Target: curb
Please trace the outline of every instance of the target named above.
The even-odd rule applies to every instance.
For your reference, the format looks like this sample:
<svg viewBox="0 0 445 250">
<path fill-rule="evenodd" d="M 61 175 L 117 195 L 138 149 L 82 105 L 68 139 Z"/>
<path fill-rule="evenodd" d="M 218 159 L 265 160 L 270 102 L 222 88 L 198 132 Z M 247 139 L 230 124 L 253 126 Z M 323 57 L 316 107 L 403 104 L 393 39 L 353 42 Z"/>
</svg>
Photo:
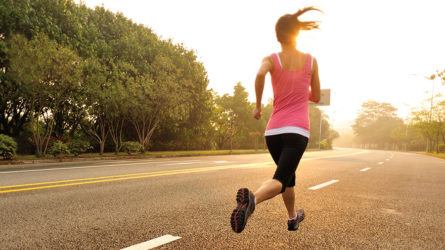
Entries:
<svg viewBox="0 0 445 250">
<path fill-rule="evenodd" d="M 264 151 L 252 152 L 245 152 L 219 153 L 218 152 L 212 153 L 200 153 L 192 154 L 194 153 L 174 154 L 170 155 L 166 154 L 154 155 L 150 155 L 118 156 L 103 157 L 81 158 L 62 158 L 54 159 L 32 160 L 18 160 L 4 161 L 0 161 L 0 168 L 12 165 L 28 165 L 50 163 L 58 163 L 65 162 L 63 163 L 76 162 L 96 161 L 107 160 L 112 160 L 135 159 L 142 159 L 165 158 L 187 157 L 200 156 L 205 156 L 228 155 L 253 154 L 269 153 L 268 151 Z"/>
</svg>

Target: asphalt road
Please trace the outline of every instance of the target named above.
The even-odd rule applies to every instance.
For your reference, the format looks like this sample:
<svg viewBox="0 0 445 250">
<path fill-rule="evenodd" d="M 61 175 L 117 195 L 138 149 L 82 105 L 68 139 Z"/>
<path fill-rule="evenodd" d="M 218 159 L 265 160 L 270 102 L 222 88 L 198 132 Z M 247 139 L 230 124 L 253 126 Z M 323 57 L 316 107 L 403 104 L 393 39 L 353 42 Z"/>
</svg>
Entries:
<svg viewBox="0 0 445 250">
<path fill-rule="evenodd" d="M 232 233 L 229 217 L 236 204 L 235 195 L 238 188 L 247 187 L 254 190 L 274 174 L 274 166 L 269 154 L 237 155 L 118 161 L 111 161 L 0 167 L 0 249 L 120 249 L 167 235 L 181 237 L 169 243 L 162 245 L 160 249 L 283 249 L 331 248 L 364 249 L 388 248 L 403 249 L 445 249 L 445 161 L 417 154 L 383 151 L 365 151 L 353 148 L 319 152 L 306 152 L 296 174 L 296 194 L 298 207 L 305 209 L 306 217 L 296 232 L 287 232 L 286 212 L 280 196 L 258 205 L 242 234 Z M 317 186 L 330 181 L 331 185 Z"/>
</svg>

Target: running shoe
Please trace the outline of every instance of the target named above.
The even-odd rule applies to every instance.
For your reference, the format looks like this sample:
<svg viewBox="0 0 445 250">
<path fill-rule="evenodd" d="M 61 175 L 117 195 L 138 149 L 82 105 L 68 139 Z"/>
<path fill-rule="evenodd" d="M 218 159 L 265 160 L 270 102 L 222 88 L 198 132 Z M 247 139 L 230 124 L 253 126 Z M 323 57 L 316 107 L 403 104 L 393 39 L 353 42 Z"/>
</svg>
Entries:
<svg viewBox="0 0 445 250">
<path fill-rule="evenodd" d="M 250 215 L 254 212 L 255 208 L 255 204 L 254 200 L 255 198 L 252 192 L 251 192 L 246 188 L 242 188 L 238 190 L 236 197 L 237 207 L 233 211 L 231 217 L 231 225 L 234 232 L 239 233 L 243 231 Z"/>
<path fill-rule="evenodd" d="M 297 211 L 296 212 L 297 215 L 296 218 L 291 220 L 289 218 L 288 221 L 288 231 L 296 231 L 299 227 L 299 223 L 304 220 L 305 216 L 304 210 L 302 209 L 301 209 Z"/>
</svg>

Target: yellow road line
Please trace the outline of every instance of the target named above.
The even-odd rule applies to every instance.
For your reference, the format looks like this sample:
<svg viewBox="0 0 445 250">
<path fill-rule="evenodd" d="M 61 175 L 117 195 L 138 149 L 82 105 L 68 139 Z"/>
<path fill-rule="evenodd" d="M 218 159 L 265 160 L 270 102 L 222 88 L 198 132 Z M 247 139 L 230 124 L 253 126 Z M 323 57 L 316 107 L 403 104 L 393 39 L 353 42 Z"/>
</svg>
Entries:
<svg viewBox="0 0 445 250">
<path fill-rule="evenodd" d="M 144 178 L 161 176 L 202 172 L 219 170 L 233 168 L 258 167 L 262 167 L 266 165 L 271 165 L 271 163 L 260 163 L 256 164 L 231 165 L 210 167 L 198 168 L 182 169 L 163 171 L 132 174 L 99 177 L 68 180 L 57 181 L 51 182 L 47 182 L 24 184 L 20 185 L 4 186 L 0 187 L 2 189 L 14 187 L 21 187 L 42 185 L 44 186 L 22 188 L 5 190 L 0 191 L 0 194 L 33 190 L 46 189 L 51 188 L 80 185 L 106 182 L 126 180 Z M 57 183 L 63 183 L 65 184 L 49 185 L 45 184 L 55 184 Z M 74 182 L 72 183 L 65 183 L 67 182 Z"/>
<path fill-rule="evenodd" d="M 224 166 L 208 167 L 198 168 L 178 169 L 161 171 L 153 172 L 145 172 L 129 174 L 117 175 L 110 176 L 96 177 L 82 178 L 78 179 L 62 180 L 58 181 L 42 182 L 37 183 L 23 184 L 4 186 L 0 186 L 0 189 L 14 188 L 17 187 L 34 186 L 41 185 L 53 184 L 71 182 L 82 181 L 93 180 L 104 179 L 115 178 L 131 176 L 143 175 L 152 174 L 165 173 L 182 171 L 195 170 L 203 169 L 222 168 L 220 167 L 229 168 L 242 167 L 259 165 L 265 163 L 259 163 L 257 164 L 253 164 L 231 165 Z"/>
<path fill-rule="evenodd" d="M 45 189 L 61 187 L 89 184 L 107 182 L 153 177 L 171 175 L 192 173 L 201 172 L 220 170 L 234 168 L 257 167 L 255 168 L 275 166 L 273 162 L 267 162 L 263 163 L 257 163 L 234 165 L 217 166 L 197 168 L 179 169 L 162 171 L 152 172 L 147 172 L 128 174 L 85 178 L 66 180 L 23 184 L 4 186 L 0 186 L 0 189 L 8 189 L 0 191 L 0 194 L 33 190 Z M 302 159 L 302 161 L 319 160 L 319 159 L 340 157 L 364 153 L 368 151 L 361 151 L 359 152 L 339 155 L 309 158 L 307 159 Z M 16 189 L 9 189 L 14 187 Z"/>
<path fill-rule="evenodd" d="M 170 172 L 175 172 L 180 170 L 175 169 L 177 170 L 171 170 L 155 172 L 145 172 L 129 174 L 117 175 L 112 176 L 94 177 L 76 179 L 64 180 L 56 181 L 42 182 L 36 183 L 22 184 L 6 186 L 0 186 L 0 189 L 4 189 L 18 187 L 33 186 L 42 185 L 53 184 L 71 182 L 81 181 L 92 180 L 105 179 L 122 177 L 129 176 L 143 175 L 159 173 Z M 186 170 L 188 169 L 183 169 Z"/>
<path fill-rule="evenodd" d="M 13 189 L 0 191 L 0 194 L 4 193 L 8 193 L 26 191 L 44 189 L 55 188 L 59 187 L 74 186 L 88 184 L 107 182 L 126 180 L 144 178 L 160 176 L 169 175 L 189 173 L 195 172 L 196 171 L 191 171 L 189 172 L 181 172 L 165 173 L 161 174 L 145 175 L 121 178 L 107 179 L 91 181 L 83 182 L 66 183 L 64 184 L 52 185 L 33 187 L 17 189 Z"/>
</svg>

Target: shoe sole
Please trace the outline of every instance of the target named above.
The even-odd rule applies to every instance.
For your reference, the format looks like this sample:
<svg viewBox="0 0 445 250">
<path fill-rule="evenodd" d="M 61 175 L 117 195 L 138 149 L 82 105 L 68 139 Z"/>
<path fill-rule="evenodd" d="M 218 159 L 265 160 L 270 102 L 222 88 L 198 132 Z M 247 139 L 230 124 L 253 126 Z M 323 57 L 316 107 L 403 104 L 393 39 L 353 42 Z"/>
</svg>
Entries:
<svg viewBox="0 0 445 250">
<path fill-rule="evenodd" d="M 302 219 L 298 218 L 298 222 L 302 222 L 304 220 L 305 216 L 305 214 L 303 210 L 298 210 L 298 211 L 300 215 L 300 211 L 302 211 L 301 214 L 301 218 Z"/>
<path fill-rule="evenodd" d="M 249 207 L 248 206 L 250 202 L 250 193 L 248 189 L 246 188 L 242 188 L 238 190 L 236 197 L 237 204 L 237 208 L 233 210 L 231 217 L 231 225 L 233 230 L 237 233 L 239 233 L 243 231 L 246 224 L 247 220 L 250 215 L 250 212 L 248 212 Z"/>
</svg>

